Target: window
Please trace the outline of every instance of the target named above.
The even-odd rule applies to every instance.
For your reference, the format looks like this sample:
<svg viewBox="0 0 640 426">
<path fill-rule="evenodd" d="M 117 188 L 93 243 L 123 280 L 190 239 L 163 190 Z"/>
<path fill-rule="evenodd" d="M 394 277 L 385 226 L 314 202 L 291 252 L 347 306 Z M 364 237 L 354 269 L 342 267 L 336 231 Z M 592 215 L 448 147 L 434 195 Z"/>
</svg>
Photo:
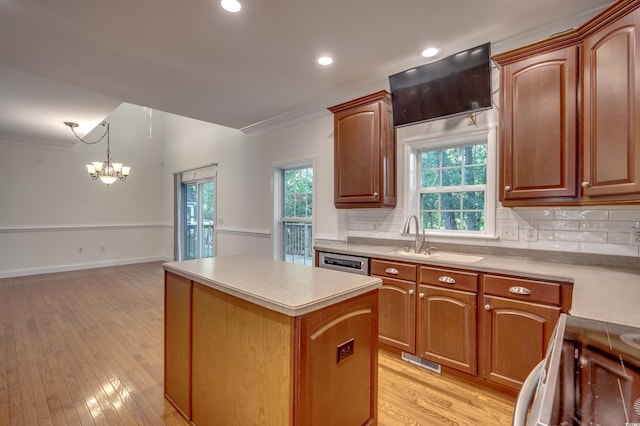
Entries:
<svg viewBox="0 0 640 426">
<path fill-rule="evenodd" d="M 282 215 L 281 220 L 282 228 L 282 259 L 286 261 L 299 264 L 312 265 L 312 225 L 313 203 L 313 167 L 304 167 L 292 169 L 281 169 L 282 188 L 281 207 Z"/>
<path fill-rule="evenodd" d="M 478 144 L 434 150 L 423 150 L 419 152 L 420 172 L 419 198 L 420 202 L 420 215 L 422 227 L 427 230 L 468 231 L 485 231 L 485 201 L 487 161 L 487 143 Z"/>
</svg>

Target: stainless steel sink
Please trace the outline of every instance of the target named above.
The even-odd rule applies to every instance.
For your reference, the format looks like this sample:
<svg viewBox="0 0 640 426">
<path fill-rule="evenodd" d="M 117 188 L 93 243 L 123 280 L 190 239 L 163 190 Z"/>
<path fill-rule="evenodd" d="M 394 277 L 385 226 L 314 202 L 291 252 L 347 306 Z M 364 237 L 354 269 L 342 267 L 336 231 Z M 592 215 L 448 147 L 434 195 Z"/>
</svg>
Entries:
<svg viewBox="0 0 640 426">
<path fill-rule="evenodd" d="M 417 259 L 430 259 L 435 260 L 456 262 L 465 263 L 470 263 L 477 262 L 484 259 L 484 256 L 472 255 L 448 252 L 440 252 L 436 251 L 429 254 L 423 253 L 417 253 L 400 249 L 390 252 L 390 254 Z"/>
</svg>

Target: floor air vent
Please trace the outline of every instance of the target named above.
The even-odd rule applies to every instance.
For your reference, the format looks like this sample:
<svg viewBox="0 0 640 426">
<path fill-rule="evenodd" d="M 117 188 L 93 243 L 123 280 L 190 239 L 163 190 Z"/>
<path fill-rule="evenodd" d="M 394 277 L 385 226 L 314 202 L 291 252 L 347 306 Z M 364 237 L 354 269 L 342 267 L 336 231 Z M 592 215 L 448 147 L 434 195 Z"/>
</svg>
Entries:
<svg viewBox="0 0 640 426">
<path fill-rule="evenodd" d="M 424 368 L 439 374 L 441 373 L 441 365 L 431 361 L 403 352 L 402 355 L 402 359 L 406 361 Z"/>
</svg>

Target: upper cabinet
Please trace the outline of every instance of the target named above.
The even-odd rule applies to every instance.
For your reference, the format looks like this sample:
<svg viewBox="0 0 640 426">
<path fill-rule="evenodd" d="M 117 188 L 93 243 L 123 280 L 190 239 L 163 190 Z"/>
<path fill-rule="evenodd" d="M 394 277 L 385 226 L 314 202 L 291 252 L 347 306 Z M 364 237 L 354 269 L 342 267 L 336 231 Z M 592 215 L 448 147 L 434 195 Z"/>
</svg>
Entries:
<svg viewBox="0 0 640 426">
<path fill-rule="evenodd" d="M 571 46 L 506 64 L 501 70 L 501 162 L 502 167 L 500 199 L 505 205 L 507 201 L 527 199 L 547 199 L 553 197 L 574 198 L 577 194 L 576 174 L 577 166 L 577 86 L 578 46 Z"/>
<path fill-rule="evenodd" d="M 564 34 L 493 57 L 500 66 L 501 96 L 500 121 L 500 201 L 506 206 L 628 204 L 640 202 L 640 65 L 640 0 L 620 0 L 582 26 Z"/>
<path fill-rule="evenodd" d="M 390 95 L 385 90 L 328 108 L 334 115 L 334 203 L 336 208 L 377 208 L 384 207 L 393 208 L 396 204 L 396 145 L 392 119 Z"/>
<path fill-rule="evenodd" d="M 633 194 L 635 199 L 639 199 L 640 189 L 640 15 L 640 10 L 636 10 L 586 37 L 582 45 L 583 59 L 582 81 L 583 123 L 583 168 L 581 185 L 583 189 L 583 195 L 594 198 L 600 196 L 619 196 Z"/>
</svg>

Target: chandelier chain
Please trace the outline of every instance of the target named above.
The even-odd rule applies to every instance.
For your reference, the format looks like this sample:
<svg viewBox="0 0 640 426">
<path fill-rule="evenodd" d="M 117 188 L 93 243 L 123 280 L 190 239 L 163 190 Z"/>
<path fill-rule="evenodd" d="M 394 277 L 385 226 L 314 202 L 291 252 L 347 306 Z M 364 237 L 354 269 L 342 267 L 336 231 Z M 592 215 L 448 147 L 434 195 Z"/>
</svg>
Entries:
<svg viewBox="0 0 640 426">
<path fill-rule="evenodd" d="M 91 142 L 85 140 L 76 134 L 74 127 L 76 126 L 68 126 L 70 127 L 73 134 L 76 138 L 85 144 L 90 145 L 96 144 L 103 140 L 105 136 L 109 135 L 110 123 L 104 122 L 103 122 L 99 125 L 103 126 L 107 126 L 105 131 L 100 138 L 95 141 Z"/>
</svg>

